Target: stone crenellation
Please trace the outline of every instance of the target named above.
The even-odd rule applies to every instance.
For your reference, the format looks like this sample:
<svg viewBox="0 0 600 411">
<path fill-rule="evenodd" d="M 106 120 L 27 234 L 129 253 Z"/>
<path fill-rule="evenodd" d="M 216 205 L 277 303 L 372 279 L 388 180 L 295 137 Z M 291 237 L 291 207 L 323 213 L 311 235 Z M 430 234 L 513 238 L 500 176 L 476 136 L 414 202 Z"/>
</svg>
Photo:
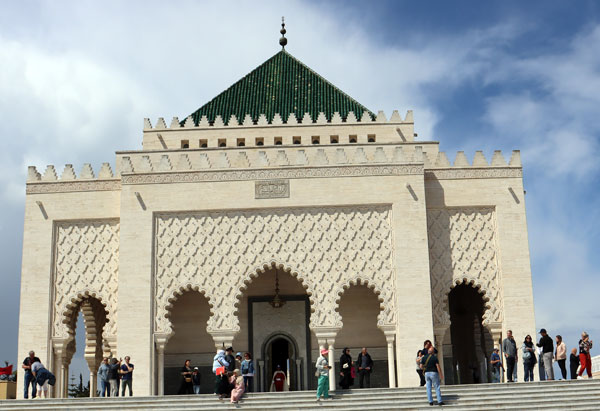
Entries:
<svg viewBox="0 0 600 411">
<path fill-rule="evenodd" d="M 29 166 L 28 169 L 27 182 L 51 182 L 62 181 L 85 180 L 108 180 L 116 178 L 109 163 L 105 162 L 102 165 L 97 175 L 95 174 L 91 164 L 87 163 L 84 164 L 78 176 L 77 175 L 72 164 L 66 164 L 59 178 L 54 165 L 48 165 L 43 174 L 40 174 L 35 166 Z"/>
<path fill-rule="evenodd" d="M 103 163 L 97 174 L 89 163 L 84 164 L 78 175 L 71 164 L 67 164 L 59 175 L 54 165 L 48 165 L 42 175 L 35 166 L 28 167 L 27 184 L 27 193 L 36 193 L 70 191 L 109 190 L 119 189 L 122 175 L 174 173 L 259 169 L 295 169 L 345 167 L 372 165 L 420 165 L 421 169 L 411 169 L 404 174 L 420 173 L 424 167 L 426 178 L 448 179 L 459 178 L 500 178 L 521 176 L 521 160 L 519 151 L 513 151 L 508 162 L 501 151 L 496 150 L 488 161 L 482 151 L 477 151 L 471 162 L 462 150 L 457 153 L 452 164 L 445 152 L 427 152 L 422 149 L 427 146 L 409 144 L 379 144 L 377 145 L 356 145 L 285 147 L 277 146 L 256 148 L 242 147 L 203 150 L 197 149 L 138 151 L 117 153 L 117 170 L 114 174 L 109 163 Z M 348 173 L 326 173 L 315 175 L 324 177 L 328 176 L 343 175 Z M 238 179 L 234 176 L 226 179 Z"/>
<path fill-rule="evenodd" d="M 368 123 L 407 123 L 412 124 L 414 121 L 412 110 L 407 111 L 404 120 L 396 109 L 394 110 L 389 120 L 383 111 L 379 111 L 374 120 L 366 111 L 359 119 L 351 110 L 344 120 L 338 112 L 334 113 L 330 121 L 327 120 L 327 116 L 322 111 L 314 120 L 309 113 L 305 113 L 301 119 L 297 118 L 294 113 L 289 114 L 285 120 L 279 113 L 275 114 L 270 124 L 265 114 L 261 114 L 255 122 L 248 113 L 243 119 L 238 119 L 235 115 L 231 115 L 228 119 L 223 119 L 220 115 L 216 117 L 215 121 L 211 123 L 206 116 L 202 117 L 197 126 L 195 125 L 191 115 L 181 122 L 178 117 L 174 117 L 168 127 L 164 117 L 159 117 L 154 127 L 149 118 L 144 118 L 144 130 L 191 129 L 191 128 L 224 127 L 249 127 L 254 126 L 263 127 L 269 125 L 281 126 L 286 125 L 293 126 L 304 125 L 345 124 Z"/>
</svg>

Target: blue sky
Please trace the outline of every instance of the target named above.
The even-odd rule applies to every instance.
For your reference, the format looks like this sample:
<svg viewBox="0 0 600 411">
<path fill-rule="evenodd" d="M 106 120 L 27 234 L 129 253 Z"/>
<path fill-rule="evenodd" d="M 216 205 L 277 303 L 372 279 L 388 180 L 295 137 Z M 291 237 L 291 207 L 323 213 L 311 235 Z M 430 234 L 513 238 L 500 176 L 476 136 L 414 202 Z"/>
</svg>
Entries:
<svg viewBox="0 0 600 411">
<path fill-rule="evenodd" d="M 571 348 L 584 328 L 600 341 L 600 258 L 595 249 L 599 241 L 600 177 L 600 3 L 592 1 L 563 2 L 553 1 L 494 1 L 264 2 L 212 3 L 198 2 L 116 1 L 0 2 L 0 136 L 4 148 L 0 153 L 0 260 L 2 264 L 0 360 L 17 361 L 16 355 L 25 173 L 28 165 L 56 164 L 59 173 L 65 163 L 72 163 L 78 171 L 84 162 L 91 162 L 96 171 L 104 160 L 114 162 L 114 150 L 140 149 L 142 118 L 184 117 L 278 51 L 280 15 L 287 16 L 288 51 L 372 110 L 414 110 L 419 140 L 437 140 L 452 160 L 457 150 L 465 150 L 471 159 L 475 150 L 483 150 L 489 158 L 494 150 L 522 150 L 537 326 L 548 328 L 550 335 L 562 334 Z"/>
</svg>

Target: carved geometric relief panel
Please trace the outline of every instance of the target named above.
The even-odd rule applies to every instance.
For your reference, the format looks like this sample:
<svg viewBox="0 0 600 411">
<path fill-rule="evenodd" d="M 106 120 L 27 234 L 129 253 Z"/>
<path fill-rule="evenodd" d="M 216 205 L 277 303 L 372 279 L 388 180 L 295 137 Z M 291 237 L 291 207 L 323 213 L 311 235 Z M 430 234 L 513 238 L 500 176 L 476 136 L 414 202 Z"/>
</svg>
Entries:
<svg viewBox="0 0 600 411">
<path fill-rule="evenodd" d="M 69 337 L 69 327 L 66 321 L 69 317 L 79 314 L 72 309 L 87 296 L 94 296 L 104 305 L 107 312 L 107 322 L 104 327 L 103 336 L 108 337 L 116 336 L 117 304 L 119 241 L 119 220 L 99 220 L 87 221 L 61 222 L 55 224 L 55 253 L 54 280 L 53 337 L 64 338 Z"/>
<path fill-rule="evenodd" d="M 484 324 L 491 322 L 501 321 L 502 317 L 501 290 L 499 284 L 499 271 L 497 261 L 497 249 L 495 212 L 493 208 L 449 208 L 447 209 L 428 209 L 427 213 L 431 282 L 434 326 L 441 326 L 450 324 L 448 308 L 448 294 L 457 283 L 464 282 L 471 283 L 485 293 L 486 303 L 486 309 L 484 315 Z"/>
<path fill-rule="evenodd" d="M 235 309 L 247 282 L 265 265 L 273 262 L 286 268 L 302 282 L 308 293 L 311 305 L 311 326 L 332 327 L 341 326 L 341 317 L 336 310 L 336 300 L 347 285 L 360 279 L 373 286 L 385 303 L 378 319 L 379 324 L 395 324 L 394 296 L 395 284 L 392 256 L 391 211 L 390 206 L 291 208 L 173 214 L 158 215 L 156 220 L 155 257 L 155 332 L 171 333 L 168 310 L 177 290 L 190 287 L 203 291 L 213 307 L 207 331 L 240 331 Z"/>
</svg>

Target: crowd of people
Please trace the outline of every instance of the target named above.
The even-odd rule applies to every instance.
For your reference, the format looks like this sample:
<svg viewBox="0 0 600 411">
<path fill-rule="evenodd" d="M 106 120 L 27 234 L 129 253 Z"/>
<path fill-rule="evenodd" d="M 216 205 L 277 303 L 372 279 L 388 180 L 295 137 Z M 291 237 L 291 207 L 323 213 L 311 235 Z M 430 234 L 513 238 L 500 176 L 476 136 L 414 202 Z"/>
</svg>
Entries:
<svg viewBox="0 0 600 411">
<path fill-rule="evenodd" d="M 111 358 L 111 359 L 104 357 L 98 371 L 98 378 L 100 386 L 100 397 L 119 397 L 119 390 L 121 387 L 121 396 L 125 396 L 126 389 L 128 388 L 129 396 L 133 395 L 132 389 L 134 365 L 130 361 L 130 357 L 126 355 L 124 363 L 122 359 Z"/>
<path fill-rule="evenodd" d="M 508 330 L 506 338 L 502 342 L 502 350 L 506 366 L 506 376 L 509 383 L 517 381 L 517 366 L 520 352 L 524 368 L 524 382 L 534 381 L 534 365 L 539 364 L 539 380 L 555 380 L 553 362 L 558 364 L 563 381 L 567 379 L 567 346 L 560 335 L 555 336 L 556 345 L 543 327 L 537 345 L 528 334 L 519 349 L 513 335 L 512 330 Z M 229 347 L 225 350 L 218 350 L 213 359 L 212 371 L 215 376 L 214 392 L 219 399 L 230 398 L 231 403 L 238 403 L 245 392 L 252 392 L 255 369 L 251 354 L 238 352 L 235 357 L 233 348 Z M 121 396 L 125 396 L 126 389 L 131 397 L 134 365 L 130 361 L 130 357 L 126 356 L 124 360 L 113 358 L 104 358 L 98 372 L 101 397 L 119 396 L 119 386 L 121 389 Z M 440 385 L 444 378 L 440 363 L 437 357 L 437 350 L 429 339 L 424 341 L 423 348 L 418 350 L 416 360 L 416 369 L 419 376 L 421 386 L 426 386 L 427 396 L 430 405 L 433 405 L 433 390 L 435 390 L 437 405 L 445 405 L 442 399 Z M 358 375 L 360 388 L 370 388 L 370 377 L 373 370 L 373 361 L 366 348 L 362 349 L 354 363 L 349 348 L 345 347 L 340 358 L 340 387 L 344 390 L 354 385 L 354 380 Z M 48 385 L 54 385 L 56 377 L 45 368 L 34 352 L 30 351 L 22 366 L 25 371 L 25 388 L 24 397 L 28 399 L 28 391 L 30 386 L 32 398 L 48 396 Z M 594 345 L 587 332 L 583 332 L 577 348 L 571 349 L 570 362 L 571 379 L 582 379 L 585 370 L 588 378 L 592 378 L 590 351 Z M 315 375 L 318 379 L 317 390 L 317 401 L 330 399 L 329 390 L 329 371 L 332 367 L 329 362 L 327 349 L 322 349 L 315 365 Z M 192 368 L 188 358 L 181 369 L 181 383 L 178 394 L 200 394 L 200 375 L 198 367 Z M 489 359 L 493 383 L 501 383 L 504 366 L 499 347 L 495 347 Z M 289 389 L 286 373 L 277 365 L 270 386 L 270 391 L 285 391 Z"/>
<path fill-rule="evenodd" d="M 215 375 L 215 387 L 214 391 L 219 399 L 230 398 L 231 403 L 237 403 L 246 391 L 251 392 L 253 388 L 254 370 L 254 364 L 251 354 L 247 352 L 242 356 L 240 351 L 234 356 L 232 347 L 229 347 L 225 350 L 219 350 L 213 359 L 213 365 L 212 370 Z M 273 380 L 275 381 L 277 373 L 276 371 Z"/>
<path fill-rule="evenodd" d="M 122 360 L 103 358 L 102 362 L 98 370 L 100 389 L 99 393 L 101 397 L 119 397 L 119 385 L 122 388 L 121 395 L 124 396 L 127 388 L 131 397 L 132 395 L 132 382 L 134 366 L 130 361 L 130 357 L 126 356 L 124 363 Z M 49 385 L 54 386 L 56 381 L 55 375 L 45 368 L 38 357 L 36 357 L 34 351 L 30 351 L 28 356 L 23 362 L 22 367 L 25 371 L 24 382 L 24 398 L 29 399 L 29 391 L 31 387 L 31 398 L 48 398 Z"/>
<path fill-rule="evenodd" d="M 508 383 L 517 381 L 517 367 L 520 351 L 524 369 L 524 382 L 534 381 L 534 369 L 537 364 L 539 368 L 539 381 L 550 380 L 555 380 L 553 362 L 557 363 L 561 374 L 562 380 L 567 380 L 567 347 L 561 335 L 555 335 L 555 342 L 548 334 L 546 329 L 542 328 L 539 332 L 541 336 L 538 343 L 534 343 L 530 335 L 526 336 L 519 349 L 510 329 L 507 333 L 507 337 L 502 341 L 502 349 L 506 365 L 506 379 Z M 590 349 L 592 349 L 593 342 L 587 333 L 583 332 L 577 348 L 572 348 L 569 361 L 570 363 L 570 379 L 584 379 L 583 374 L 586 370 L 588 378 L 592 378 Z M 495 347 L 490 359 L 492 370 L 493 382 L 497 383 L 501 382 L 504 366 L 499 353 L 499 348 Z"/>
</svg>

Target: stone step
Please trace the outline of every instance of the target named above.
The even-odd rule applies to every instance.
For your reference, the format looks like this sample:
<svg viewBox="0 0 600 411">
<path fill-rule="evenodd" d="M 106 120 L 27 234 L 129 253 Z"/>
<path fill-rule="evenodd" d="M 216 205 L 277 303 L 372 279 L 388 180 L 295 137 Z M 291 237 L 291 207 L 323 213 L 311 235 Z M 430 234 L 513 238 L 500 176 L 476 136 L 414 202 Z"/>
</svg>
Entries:
<svg viewBox="0 0 600 411">
<path fill-rule="evenodd" d="M 13 410 L 21 409 L 44 410 L 63 410 L 67 409 L 88 410 L 104 410 L 108 408 L 117 408 L 125 410 L 221 410 L 231 409 L 264 410 L 296 409 L 301 410 L 315 409 L 360 410 L 383 409 L 430 409 L 427 403 L 425 388 L 421 387 L 408 388 L 356 389 L 336 393 L 335 400 L 316 402 L 316 391 L 287 392 L 283 393 L 248 393 L 236 407 L 227 401 L 220 401 L 213 395 L 202 395 L 146 397 L 90 398 L 67 399 L 17 400 L 0 401 L 0 409 Z M 522 409 L 526 407 L 536 409 L 571 409 L 578 410 L 597 409 L 600 402 L 600 380 L 580 380 L 576 381 L 558 381 L 506 384 L 485 384 L 441 387 L 446 406 L 456 409 Z"/>
</svg>

